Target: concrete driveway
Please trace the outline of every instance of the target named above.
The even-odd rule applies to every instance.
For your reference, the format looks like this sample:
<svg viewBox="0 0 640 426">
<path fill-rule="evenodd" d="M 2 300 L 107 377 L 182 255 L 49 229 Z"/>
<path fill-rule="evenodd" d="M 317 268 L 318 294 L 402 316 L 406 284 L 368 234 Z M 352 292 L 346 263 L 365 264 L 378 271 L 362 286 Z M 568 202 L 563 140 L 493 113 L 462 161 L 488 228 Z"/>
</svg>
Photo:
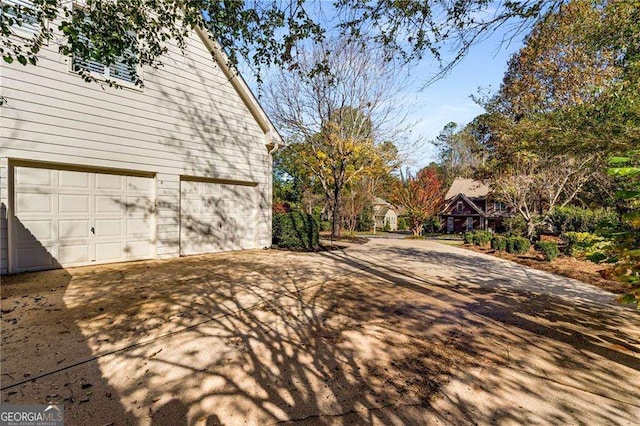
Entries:
<svg viewBox="0 0 640 426">
<path fill-rule="evenodd" d="M 402 240 L 373 240 L 366 244 L 338 251 L 309 254 L 278 251 L 254 251 L 33 273 L 2 279 L 2 403 L 63 403 L 68 425 L 301 424 L 640 424 L 640 313 L 615 304 L 613 295 L 579 282 L 533 270 L 503 260 L 430 241 Z"/>
</svg>

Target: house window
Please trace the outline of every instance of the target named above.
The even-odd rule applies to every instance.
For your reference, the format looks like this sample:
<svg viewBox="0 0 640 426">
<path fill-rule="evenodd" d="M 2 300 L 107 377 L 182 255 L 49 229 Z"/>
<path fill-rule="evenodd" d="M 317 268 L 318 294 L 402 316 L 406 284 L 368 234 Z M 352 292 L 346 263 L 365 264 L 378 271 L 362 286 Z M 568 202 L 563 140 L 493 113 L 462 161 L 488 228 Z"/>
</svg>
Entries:
<svg viewBox="0 0 640 426">
<path fill-rule="evenodd" d="M 454 230 L 454 218 L 452 217 L 448 217 L 447 220 L 447 231 L 449 232 L 453 232 Z"/>
<path fill-rule="evenodd" d="M 461 213 L 463 210 L 464 205 L 462 201 L 458 201 L 457 203 L 456 210 L 459 213 Z"/>
<path fill-rule="evenodd" d="M 4 16 L 5 19 L 10 19 L 14 21 L 12 28 L 17 36 L 28 37 L 38 33 L 40 31 L 40 27 L 33 2 L 26 0 L 3 0 L 0 4 L 3 8 Z"/>
<path fill-rule="evenodd" d="M 497 212 L 503 212 L 507 210 L 506 208 L 506 204 L 502 202 L 496 202 L 498 201 L 494 202 L 494 210 Z"/>
<path fill-rule="evenodd" d="M 473 230 L 474 226 L 474 220 L 472 217 L 468 217 L 467 220 L 466 227 L 467 231 L 469 231 Z"/>
<path fill-rule="evenodd" d="M 96 78 L 101 79 L 112 79 L 119 80 L 122 82 L 135 84 L 137 77 L 137 70 L 131 71 L 124 57 L 117 58 L 114 63 L 108 66 L 100 61 L 90 58 L 81 58 L 74 55 L 72 59 L 72 69 L 76 72 L 84 71 L 89 73 Z M 127 57 L 131 58 L 134 54 L 130 51 L 125 53 Z M 87 40 L 86 36 L 80 35 L 83 40 Z M 91 43 L 88 44 L 91 48 Z"/>
</svg>

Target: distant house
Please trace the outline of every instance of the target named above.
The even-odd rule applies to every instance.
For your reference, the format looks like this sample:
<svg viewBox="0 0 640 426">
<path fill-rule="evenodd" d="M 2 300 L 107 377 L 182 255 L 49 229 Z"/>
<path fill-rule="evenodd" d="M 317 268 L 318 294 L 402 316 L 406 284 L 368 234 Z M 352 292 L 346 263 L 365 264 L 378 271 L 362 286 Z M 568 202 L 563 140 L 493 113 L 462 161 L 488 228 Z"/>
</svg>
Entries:
<svg viewBox="0 0 640 426">
<path fill-rule="evenodd" d="M 374 223 L 376 228 L 384 228 L 385 224 L 389 224 L 389 230 L 396 231 L 398 227 L 398 212 L 396 208 L 391 204 L 382 198 L 376 197 L 374 200 Z"/>
<path fill-rule="evenodd" d="M 477 180 L 462 178 L 456 178 L 445 196 L 446 205 L 440 215 L 442 229 L 449 233 L 476 230 L 499 230 L 503 227 L 502 223 L 504 219 L 513 215 L 503 202 L 491 199 L 490 194 L 490 188 L 485 184 Z"/>
</svg>

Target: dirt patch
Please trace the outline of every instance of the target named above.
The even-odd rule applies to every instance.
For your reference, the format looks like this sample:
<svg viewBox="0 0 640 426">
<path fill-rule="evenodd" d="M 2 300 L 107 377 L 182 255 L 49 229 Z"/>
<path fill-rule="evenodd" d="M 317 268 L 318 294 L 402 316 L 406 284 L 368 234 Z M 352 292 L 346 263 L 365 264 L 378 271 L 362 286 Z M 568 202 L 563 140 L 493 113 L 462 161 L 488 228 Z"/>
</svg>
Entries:
<svg viewBox="0 0 640 426">
<path fill-rule="evenodd" d="M 459 247 L 509 260 L 536 269 L 552 273 L 581 281 L 590 284 L 607 291 L 617 294 L 624 294 L 629 292 L 629 287 L 623 283 L 608 278 L 612 269 L 611 265 L 598 264 L 585 260 L 578 259 L 568 256 L 561 255 L 552 262 L 546 261 L 542 255 L 533 250 L 523 255 L 515 255 L 493 249 L 464 244 Z"/>
</svg>

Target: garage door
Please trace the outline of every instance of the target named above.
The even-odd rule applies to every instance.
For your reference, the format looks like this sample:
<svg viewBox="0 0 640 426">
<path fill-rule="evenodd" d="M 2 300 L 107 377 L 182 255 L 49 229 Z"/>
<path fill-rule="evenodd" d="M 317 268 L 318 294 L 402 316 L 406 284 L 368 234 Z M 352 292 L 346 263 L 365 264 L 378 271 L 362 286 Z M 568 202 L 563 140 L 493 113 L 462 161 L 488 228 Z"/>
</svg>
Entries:
<svg viewBox="0 0 640 426">
<path fill-rule="evenodd" d="M 181 255 L 187 255 L 256 248 L 257 186 L 222 183 L 181 180 L 181 202 L 180 237 Z"/>
<path fill-rule="evenodd" d="M 15 167 L 14 190 L 13 245 L 15 271 L 39 270 L 65 266 L 73 266 L 150 258 L 154 256 L 154 249 L 153 178 L 146 177 L 28 167 Z"/>
</svg>

